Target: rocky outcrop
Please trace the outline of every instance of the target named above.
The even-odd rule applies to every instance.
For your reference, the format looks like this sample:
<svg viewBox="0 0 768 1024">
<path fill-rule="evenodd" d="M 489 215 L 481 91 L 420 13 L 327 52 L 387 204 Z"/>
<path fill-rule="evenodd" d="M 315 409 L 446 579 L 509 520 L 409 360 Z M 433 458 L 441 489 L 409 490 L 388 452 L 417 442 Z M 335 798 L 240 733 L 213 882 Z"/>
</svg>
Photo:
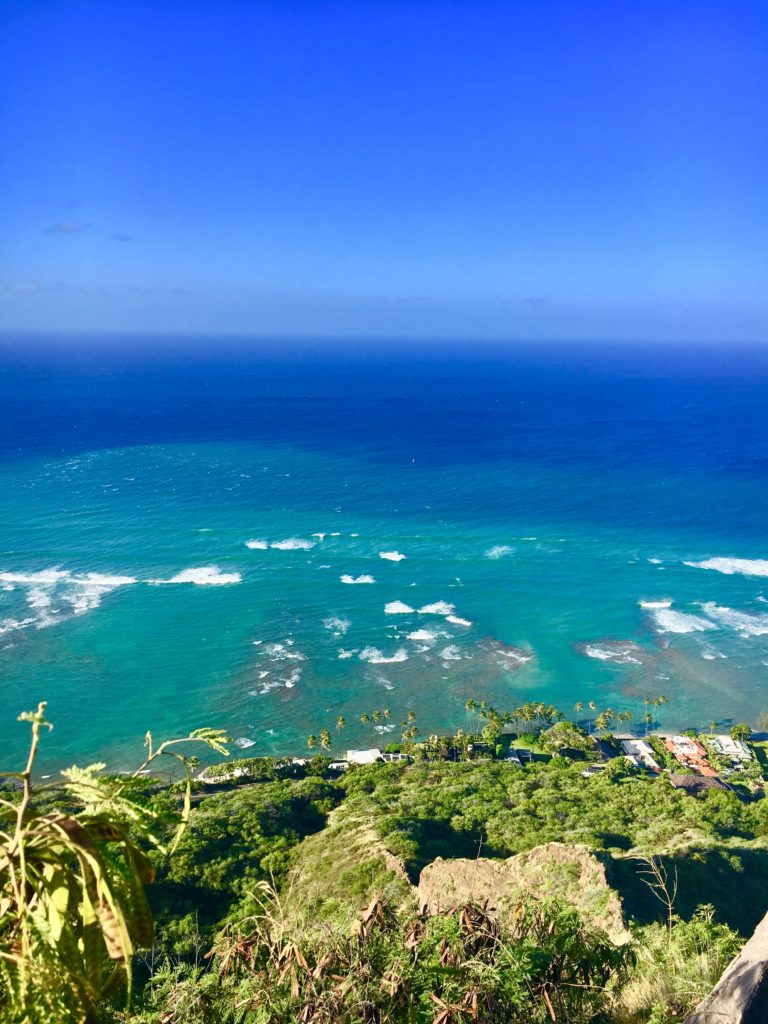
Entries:
<svg viewBox="0 0 768 1024">
<path fill-rule="evenodd" d="M 601 860 L 584 845 L 549 843 L 504 860 L 492 860 L 483 858 L 446 860 L 438 858 L 423 869 L 419 881 L 418 891 L 421 904 L 432 914 L 466 902 L 487 902 L 488 906 L 502 917 L 518 903 L 521 897 L 532 895 L 542 898 L 559 898 L 575 906 L 587 921 L 605 931 L 615 944 L 625 944 L 629 939 L 619 897 L 608 884 L 605 867 Z"/>
<path fill-rule="evenodd" d="M 768 915 L 761 922 L 736 959 L 730 964 L 713 990 L 686 1019 L 684 1024 L 764 1024 L 768 1019 Z"/>
</svg>

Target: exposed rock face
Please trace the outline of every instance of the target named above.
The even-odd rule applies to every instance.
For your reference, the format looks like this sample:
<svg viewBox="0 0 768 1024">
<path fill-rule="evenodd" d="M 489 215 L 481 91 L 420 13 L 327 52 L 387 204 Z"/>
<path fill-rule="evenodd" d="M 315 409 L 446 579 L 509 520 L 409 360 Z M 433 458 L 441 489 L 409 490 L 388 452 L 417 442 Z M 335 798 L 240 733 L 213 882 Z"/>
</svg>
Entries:
<svg viewBox="0 0 768 1024">
<path fill-rule="evenodd" d="M 541 897 L 558 897 L 576 906 L 588 922 L 603 929 L 615 944 L 625 944 L 629 939 L 619 897 L 608 885 L 604 864 L 585 845 L 549 843 L 504 860 L 492 860 L 483 858 L 446 860 L 438 858 L 422 870 L 417 891 L 421 902 L 431 914 L 468 901 L 485 902 L 502 917 L 523 897 L 530 895 Z"/>
<path fill-rule="evenodd" d="M 730 964 L 713 990 L 685 1020 L 685 1024 L 764 1024 L 768 1019 L 768 915 L 761 922 L 736 959 Z"/>
</svg>

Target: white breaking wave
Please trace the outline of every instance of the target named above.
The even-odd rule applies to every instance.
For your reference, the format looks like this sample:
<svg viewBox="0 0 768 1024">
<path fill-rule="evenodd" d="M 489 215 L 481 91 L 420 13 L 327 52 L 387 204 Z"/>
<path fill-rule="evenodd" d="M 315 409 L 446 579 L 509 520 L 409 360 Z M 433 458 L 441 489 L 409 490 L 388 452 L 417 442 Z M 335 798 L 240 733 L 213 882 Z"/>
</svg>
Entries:
<svg viewBox="0 0 768 1024">
<path fill-rule="evenodd" d="M 130 585 L 137 583 L 137 578 L 129 576 L 103 575 L 96 573 L 90 573 L 72 581 L 77 584 L 77 588 L 63 597 L 70 604 L 75 614 L 83 614 L 98 607 L 101 603 L 102 597 L 118 587 Z"/>
<path fill-rule="evenodd" d="M 242 579 L 241 574 L 236 572 L 228 573 L 223 572 L 216 566 L 206 566 L 202 567 L 185 569 L 168 579 L 161 579 L 149 580 L 148 582 L 154 585 L 191 584 L 200 585 L 227 585 L 240 583 Z"/>
<path fill-rule="evenodd" d="M 443 601 L 440 601 L 425 605 L 418 609 L 419 613 L 424 614 L 432 614 L 444 616 L 454 615 L 456 610 L 453 604 Z"/>
<path fill-rule="evenodd" d="M 339 649 L 338 654 L 338 660 L 345 660 L 349 659 L 353 657 L 358 653 L 356 649 L 353 650 Z"/>
<path fill-rule="evenodd" d="M 242 748 L 248 748 L 255 745 L 255 741 L 244 737 L 238 738 L 233 741 L 237 747 Z"/>
<path fill-rule="evenodd" d="M 24 629 L 37 624 L 39 620 L 35 617 L 30 617 L 25 619 L 19 620 L 8 618 L 0 621 L 0 636 L 18 630 Z"/>
<path fill-rule="evenodd" d="M 29 607 L 37 609 L 49 608 L 52 604 L 53 599 L 51 591 L 42 587 L 32 587 L 27 591 L 26 601 Z"/>
<path fill-rule="evenodd" d="M 409 656 L 405 649 L 398 649 L 395 654 L 389 657 L 385 656 L 378 648 L 372 647 L 365 647 L 359 654 L 359 659 L 373 664 L 387 664 L 406 661 Z"/>
<path fill-rule="evenodd" d="M 372 575 L 361 575 L 356 577 L 346 574 L 340 577 L 340 582 L 347 584 L 374 584 L 376 581 Z"/>
<path fill-rule="evenodd" d="M 392 724 L 388 724 L 384 725 L 381 724 L 374 726 L 374 731 L 380 734 L 385 734 L 393 732 L 396 727 Z"/>
<path fill-rule="evenodd" d="M 714 557 L 700 562 L 688 561 L 684 562 L 685 565 L 696 568 L 714 570 L 727 575 L 738 574 L 755 577 L 768 577 L 768 559 L 754 559 L 723 557 Z"/>
<path fill-rule="evenodd" d="M 71 574 L 64 570 L 51 569 L 33 573 L 22 573 L 4 572 L 0 573 L 0 581 L 5 583 L 14 584 L 30 584 L 51 585 L 56 583 L 61 580 L 70 578 Z"/>
<path fill-rule="evenodd" d="M 13 591 L 20 587 L 26 589 L 24 596 L 27 605 L 36 614 L 22 619 L 5 619 L 0 626 L 0 634 L 12 631 L 33 627 L 41 629 L 65 620 L 73 615 L 81 615 L 99 606 L 103 597 L 110 592 L 120 587 L 137 583 L 137 579 L 132 576 L 102 574 L 93 572 L 82 574 L 74 574 L 67 570 L 50 569 L 32 573 L 2 572 L 0 578 L 4 589 Z"/>
<path fill-rule="evenodd" d="M 467 627 L 472 627 L 472 621 L 460 617 L 455 615 L 450 614 L 446 616 L 446 621 L 456 625 Z"/>
<path fill-rule="evenodd" d="M 414 612 L 414 608 L 399 600 L 397 601 L 389 602 L 385 605 L 384 610 L 385 614 L 393 615 L 394 614 L 409 614 Z"/>
<path fill-rule="evenodd" d="M 638 604 L 642 609 L 650 610 L 670 608 L 672 604 L 672 599 L 666 599 L 652 600 L 639 600 Z"/>
<path fill-rule="evenodd" d="M 308 550 L 314 547 L 316 542 L 310 540 L 299 538 L 291 538 L 270 543 L 270 548 L 278 550 Z"/>
<path fill-rule="evenodd" d="M 301 669 L 296 668 L 285 681 L 285 687 L 290 689 L 294 687 L 296 683 L 300 680 L 301 676 Z"/>
<path fill-rule="evenodd" d="M 595 643 L 591 644 L 587 643 L 582 647 L 583 653 L 592 658 L 605 661 L 611 661 L 622 664 L 642 664 L 641 660 L 632 656 L 632 653 L 635 649 L 634 645 L 630 643 L 626 645 L 617 644 L 612 646 L 605 646 Z"/>
<path fill-rule="evenodd" d="M 351 625 L 351 621 L 347 618 L 336 616 L 332 616 L 323 620 L 323 624 L 324 628 L 333 631 L 335 635 L 342 635 L 347 632 Z"/>
<path fill-rule="evenodd" d="M 302 661 L 306 660 L 305 656 L 299 652 L 290 649 L 294 643 L 293 639 L 288 639 L 284 642 L 276 642 L 265 645 L 263 649 L 265 654 L 273 661 L 296 660 Z"/>
<path fill-rule="evenodd" d="M 752 614 L 722 606 L 718 606 L 713 603 L 705 603 L 702 607 L 707 616 L 722 625 L 738 631 L 742 637 L 758 636 L 768 634 L 768 614 Z"/>
<path fill-rule="evenodd" d="M 432 645 L 436 643 L 438 638 L 436 633 L 427 629 L 418 629 L 407 634 L 407 639 L 416 642 L 426 643 Z"/>
<path fill-rule="evenodd" d="M 261 696 L 266 695 L 276 689 L 280 688 L 282 684 L 278 678 L 273 680 L 268 680 L 263 682 L 259 690 L 249 690 L 248 693 L 252 696 Z"/>
<path fill-rule="evenodd" d="M 701 632 L 716 628 L 714 623 L 708 619 L 674 610 L 670 608 L 656 609 L 653 614 L 658 630 L 663 633 L 685 634 L 695 632 Z"/>
<path fill-rule="evenodd" d="M 265 550 L 270 546 L 266 540 L 256 539 L 245 541 L 246 548 L 253 550 Z"/>
<path fill-rule="evenodd" d="M 514 553 L 515 549 L 513 546 L 507 545 L 496 545 L 485 551 L 485 557 L 491 559 L 498 559 Z"/>
<path fill-rule="evenodd" d="M 459 649 L 456 645 L 449 645 L 440 651 L 440 655 L 444 661 L 451 661 L 462 660 L 462 656 Z"/>
<path fill-rule="evenodd" d="M 396 562 L 406 559 L 406 555 L 397 551 L 379 551 L 379 557 L 385 560 Z"/>
</svg>

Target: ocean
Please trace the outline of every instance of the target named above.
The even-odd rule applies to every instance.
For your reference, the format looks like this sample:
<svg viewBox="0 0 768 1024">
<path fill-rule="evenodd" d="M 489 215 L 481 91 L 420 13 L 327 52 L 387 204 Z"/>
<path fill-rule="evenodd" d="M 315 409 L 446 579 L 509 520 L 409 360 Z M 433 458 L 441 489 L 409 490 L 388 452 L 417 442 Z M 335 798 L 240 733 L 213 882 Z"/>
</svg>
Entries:
<svg viewBox="0 0 768 1024">
<path fill-rule="evenodd" d="M 630 712 L 641 730 L 645 696 L 668 698 L 658 715 L 661 728 L 752 722 L 768 707 L 768 351 L 740 346 L 300 341 L 288 343 L 207 338 L 38 337 L 5 335 L 0 342 L 0 706 L 3 769 L 19 764 L 29 732 L 15 717 L 45 699 L 55 730 L 45 740 L 40 770 L 103 759 L 118 769 L 138 762 L 146 730 L 163 739 L 206 724 L 227 729 L 239 754 L 302 753 L 309 733 L 329 728 L 335 751 L 397 739 L 408 710 L 424 734 L 467 726 L 466 699 L 486 700 L 504 711 L 527 701 L 546 701 L 571 712 L 578 701 Z"/>
</svg>

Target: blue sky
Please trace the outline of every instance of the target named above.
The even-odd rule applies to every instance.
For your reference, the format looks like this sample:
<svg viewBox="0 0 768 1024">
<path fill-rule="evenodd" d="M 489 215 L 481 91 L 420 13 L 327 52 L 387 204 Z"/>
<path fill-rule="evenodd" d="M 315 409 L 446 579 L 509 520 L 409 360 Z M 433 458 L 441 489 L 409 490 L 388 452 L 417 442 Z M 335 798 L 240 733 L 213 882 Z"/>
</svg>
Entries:
<svg viewBox="0 0 768 1024">
<path fill-rule="evenodd" d="M 0 15 L 0 327 L 25 329 L 206 331 L 223 333 L 506 338 L 568 337 L 768 340 L 768 3 L 651 0 L 368 3 L 162 0 L 3 1 Z"/>
</svg>

